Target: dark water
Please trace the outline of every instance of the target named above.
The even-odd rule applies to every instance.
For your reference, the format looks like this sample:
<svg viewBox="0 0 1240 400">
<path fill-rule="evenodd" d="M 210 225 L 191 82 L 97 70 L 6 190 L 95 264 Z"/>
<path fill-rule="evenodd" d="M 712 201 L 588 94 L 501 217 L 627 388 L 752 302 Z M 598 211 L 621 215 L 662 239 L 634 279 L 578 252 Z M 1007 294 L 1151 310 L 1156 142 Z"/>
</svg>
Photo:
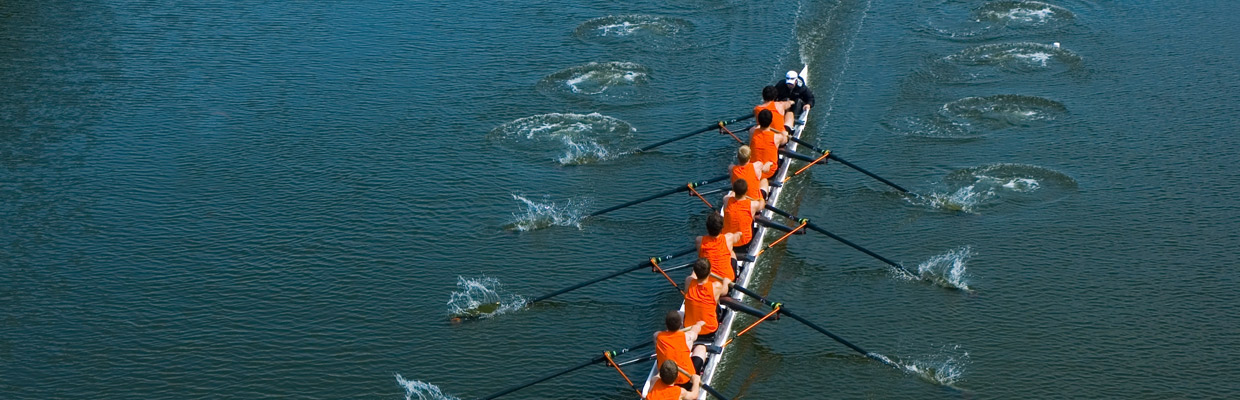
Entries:
<svg viewBox="0 0 1240 400">
<path fill-rule="evenodd" d="M 730 348 L 717 388 L 729 395 L 762 398 L 1222 398 L 1240 396 L 1239 168 L 1240 2 L 980 1 L 881 2 L 850 0 L 775 4 L 697 0 L 686 2 L 415 3 L 405 2 L 4 2 L 0 8 L 0 398 L 413 397 L 395 377 L 437 385 L 448 396 L 475 398 L 647 338 L 678 297 L 659 275 L 639 272 L 519 311 L 458 325 L 445 322 L 458 282 L 499 282 L 501 296 L 534 296 L 689 245 L 707 211 L 691 197 L 677 196 L 579 222 L 580 213 L 722 173 L 734 144 L 712 132 L 641 155 L 624 155 L 632 148 L 742 114 L 756 102 L 758 87 L 807 62 L 819 100 L 806 136 L 923 196 L 904 196 L 835 164 L 793 184 L 791 208 L 839 234 L 914 269 L 924 266 L 928 280 L 902 280 L 883 264 L 823 237 L 797 237 L 773 252 L 760 288 L 843 338 L 924 371 L 919 374 L 884 367 L 790 320 L 764 324 Z M 510 398 L 633 398 L 616 372 L 600 365 L 512 394 Z M 520 199 L 553 207 L 534 212 Z"/>
</svg>

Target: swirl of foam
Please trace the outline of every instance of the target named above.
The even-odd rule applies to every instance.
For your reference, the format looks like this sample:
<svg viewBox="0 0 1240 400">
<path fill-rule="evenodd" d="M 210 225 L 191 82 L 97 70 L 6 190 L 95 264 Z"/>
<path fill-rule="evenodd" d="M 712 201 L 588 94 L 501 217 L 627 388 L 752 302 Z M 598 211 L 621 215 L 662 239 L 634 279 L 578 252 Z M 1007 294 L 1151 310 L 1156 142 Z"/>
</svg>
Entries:
<svg viewBox="0 0 1240 400">
<path fill-rule="evenodd" d="M 494 129 L 488 134 L 489 138 L 502 142 L 506 146 L 525 152 L 556 159 L 561 164 L 579 164 L 610 159 L 619 154 L 618 148 L 632 137 L 635 130 L 630 124 L 619 119 L 597 113 L 585 114 L 559 113 L 550 113 L 521 118 L 502 125 Z"/>
<path fill-rule="evenodd" d="M 996 66 L 1001 69 L 1012 72 L 1032 72 L 1053 69 L 1052 60 L 1063 68 L 1070 70 L 1080 69 L 1083 64 L 1082 58 L 1075 53 L 1057 46 L 1031 42 L 988 44 L 968 48 L 958 53 L 945 57 L 946 61 L 966 66 Z"/>
<path fill-rule="evenodd" d="M 924 196 L 931 208 L 972 213 L 984 207 L 996 206 L 1003 203 L 1020 203 L 1048 201 L 1074 191 L 1077 186 L 1076 181 L 1066 174 L 1046 168 L 1032 165 L 1008 163 L 998 163 L 956 170 L 947 175 L 943 182 L 947 187 L 946 192 L 937 192 Z"/>
<path fill-rule="evenodd" d="M 1062 103 L 1041 97 L 1005 94 L 981 97 L 967 97 L 945 104 L 940 111 L 940 115 L 955 124 L 982 127 L 990 129 L 1000 129 L 1010 126 L 1026 126 L 1033 122 L 1052 120 L 1067 111 Z"/>
<path fill-rule="evenodd" d="M 1041 25 L 1056 21 L 1069 21 L 1075 18 L 1073 13 L 1061 7 L 1038 1 L 996 1 L 983 5 L 973 10 L 973 16 L 976 21 L 986 21 L 994 23 L 1007 24 Z"/>
<path fill-rule="evenodd" d="M 883 125 L 894 132 L 919 137 L 939 139 L 971 139 L 981 137 L 990 132 L 1016 126 L 1027 127 L 1056 119 L 1067 111 L 1062 103 L 1041 97 L 1004 94 L 980 97 L 967 97 L 944 104 L 935 114 L 922 117 L 911 116 L 892 120 L 884 121 Z"/>
<path fill-rule="evenodd" d="M 645 100 L 642 89 L 650 80 L 650 69 L 642 65 L 629 62 L 592 62 L 564 69 L 543 78 L 537 86 L 540 90 L 549 95 L 584 99 L 616 104 L 636 103 Z"/>
<path fill-rule="evenodd" d="M 592 19 L 581 24 L 575 30 L 574 35 L 582 40 L 603 43 L 631 43 L 658 50 L 679 50 L 693 46 L 686 38 L 695 30 L 696 26 L 688 20 L 677 18 L 647 15 L 632 14 L 630 15 L 612 15 Z"/>
</svg>

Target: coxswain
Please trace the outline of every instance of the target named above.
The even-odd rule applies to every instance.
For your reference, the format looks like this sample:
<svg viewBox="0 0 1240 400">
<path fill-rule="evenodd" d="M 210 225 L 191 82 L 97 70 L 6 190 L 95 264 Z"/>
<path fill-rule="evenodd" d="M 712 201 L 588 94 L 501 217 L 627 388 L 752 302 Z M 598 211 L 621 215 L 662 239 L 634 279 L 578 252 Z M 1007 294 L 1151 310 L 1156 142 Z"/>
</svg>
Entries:
<svg viewBox="0 0 1240 400">
<path fill-rule="evenodd" d="M 814 96 L 806 84 L 804 77 L 800 76 L 796 71 L 788 71 L 783 82 L 775 85 L 778 91 L 776 98 L 779 101 L 788 101 L 793 104 L 786 118 L 789 123 L 795 121 L 795 115 L 798 115 L 809 112 L 814 104 Z"/>
<path fill-rule="evenodd" d="M 763 103 L 754 107 L 755 120 L 758 114 L 762 110 L 768 110 L 772 112 L 772 127 L 782 132 L 787 132 L 791 130 L 789 120 L 785 120 L 785 115 L 793 104 L 792 100 L 776 101 L 778 90 L 776 86 L 765 86 L 761 92 L 761 96 Z"/>
<path fill-rule="evenodd" d="M 714 339 L 714 334 L 718 328 L 718 299 L 732 283 L 731 278 L 712 276 L 710 263 L 700 258 L 694 265 L 692 274 L 687 277 L 685 282 L 684 307 L 684 322 L 696 324 L 700 321 L 704 322 L 697 339 L 709 341 Z"/>
<path fill-rule="evenodd" d="M 788 134 L 770 128 L 773 118 L 770 110 L 762 110 L 757 114 L 758 128 L 755 128 L 750 137 L 749 145 L 751 149 L 751 160 L 755 162 L 764 163 L 771 163 L 772 167 L 762 174 L 761 178 L 769 178 L 775 175 L 778 163 L 778 149 L 784 145 L 788 140 Z"/>
<path fill-rule="evenodd" d="M 741 238 L 741 234 L 733 232 L 723 232 L 724 219 L 720 214 L 712 212 L 708 215 L 706 223 L 707 235 L 697 237 L 698 257 L 707 261 L 709 271 L 723 278 L 734 280 L 736 272 L 735 255 L 733 248 Z"/>
<path fill-rule="evenodd" d="M 655 333 L 656 364 L 661 364 L 665 361 L 672 360 L 678 365 L 687 367 L 692 365 L 694 374 L 700 374 L 707 352 L 705 345 L 693 345 L 706 321 L 698 321 L 689 327 L 683 327 L 683 317 L 679 310 L 670 310 L 665 315 L 665 323 L 666 331 L 660 331 Z M 682 375 L 676 379 L 676 385 L 684 385 L 689 383 L 689 376 Z"/>
<path fill-rule="evenodd" d="M 671 360 L 666 360 L 660 364 L 659 373 L 659 378 L 652 386 L 645 398 L 647 400 L 692 400 L 697 399 L 700 395 L 699 391 L 701 383 L 700 379 L 700 375 L 694 374 L 691 378 L 687 388 L 676 384 L 677 377 L 682 374 L 681 369 L 675 361 Z"/>
<path fill-rule="evenodd" d="M 755 215 L 765 208 L 765 201 L 759 196 L 755 197 L 749 195 L 750 191 L 746 180 L 738 180 L 733 183 L 731 192 L 724 196 L 723 218 L 724 222 L 723 232 L 736 232 L 741 234 L 740 240 L 735 243 L 734 252 L 743 253 L 747 251 L 755 230 L 754 221 Z"/>
<path fill-rule="evenodd" d="M 750 162 L 752 152 L 750 147 L 746 145 L 741 145 L 737 151 L 737 163 L 731 166 L 730 171 L 730 179 L 732 183 L 738 180 L 743 180 L 747 182 L 749 188 L 757 187 L 764 199 L 769 192 L 769 183 L 767 179 L 761 177 L 769 170 L 775 168 L 771 162 L 764 163 Z"/>
</svg>

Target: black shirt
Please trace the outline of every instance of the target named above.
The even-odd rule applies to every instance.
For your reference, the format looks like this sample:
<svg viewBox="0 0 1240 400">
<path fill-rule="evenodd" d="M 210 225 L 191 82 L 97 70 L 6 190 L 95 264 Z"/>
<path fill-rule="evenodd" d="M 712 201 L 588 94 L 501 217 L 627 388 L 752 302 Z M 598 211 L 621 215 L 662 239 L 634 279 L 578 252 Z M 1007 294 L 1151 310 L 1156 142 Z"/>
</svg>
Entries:
<svg viewBox="0 0 1240 400">
<path fill-rule="evenodd" d="M 814 96 L 807 86 L 805 86 L 804 81 L 798 78 L 798 85 L 790 89 L 785 80 L 781 80 L 774 85 L 777 89 L 776 101 L 788 100 L 799 101 L 803 104 L 807 105 L 814 106 Z"/>
</svg>

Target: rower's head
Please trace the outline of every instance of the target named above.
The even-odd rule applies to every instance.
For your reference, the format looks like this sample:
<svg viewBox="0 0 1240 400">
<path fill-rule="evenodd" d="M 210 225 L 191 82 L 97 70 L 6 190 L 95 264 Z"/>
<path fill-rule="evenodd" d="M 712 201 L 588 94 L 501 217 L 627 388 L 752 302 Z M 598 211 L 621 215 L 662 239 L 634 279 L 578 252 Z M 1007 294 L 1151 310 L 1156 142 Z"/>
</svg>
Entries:
<svg viewBox="0 0 1240 400">
<path fill-rule="evenodd" d="M 744 165 L 748 163 L 750 159 L 752 151 L 748 145 L 743 145 L 738 148 L 737 153 L 737 157 L 738 165 Z"/>
<path fill-rule="evenodd" d="M 707 232 L 709 236 L 718 236 L 722 231 L 724 223 L 723 217 L 717 213 L 713 212 L 707 216 L 706 224 Z"/>
<path fill-rule="evenodd" d="M 769 86 L 765 86 L 762 90 L 761 94 L 763 101 L 769 102 L 775 100 L 777 96 L 778 90 L 775 86 L 771 85 Z"/>
<path fill-rule="evenodd" d="M 683 318 L 678 310 L 669 310 L 665 315 L 665 325 L 668 331 L 677 331 L 683 327 Z"/>
<path fill-rule="evenodd" d="M 693 272 L 695 277 L 700 281 L 705 279 L 709 276 L 711 269 L 710 261 L 705 258 L 700 258 L 693 264 Z"/>
<path fill-rule="evenodd" d="M 735 197 L 738 199 L 746 195 L 748 190 L 748 186 L 747 182 L 743 179 L 738 179 L 732 183 L 732 191 Z"/>
<path fill-rule="evenodd" d="M 797 72 L 789 70 L 786 74 L 785 84 L 791 88 L 797 86 L 797 81 L 799 77 Z"/>
<path fill-rule="evenodd" d="M 662 382 L 667 385 L 671 385 L 674 384 L 679 374 L 679 368 L 674 360 L 668 359 L 660 366 L 659 373 L 659 377 Z"/>
<path fill-rule="evenodd" d="M 760 127 L 767 128 L 772 124 L 773 116 L 770 110 L 763 109 L 759 113 L 757 117 L 757 121 Z"/>
</svg>

